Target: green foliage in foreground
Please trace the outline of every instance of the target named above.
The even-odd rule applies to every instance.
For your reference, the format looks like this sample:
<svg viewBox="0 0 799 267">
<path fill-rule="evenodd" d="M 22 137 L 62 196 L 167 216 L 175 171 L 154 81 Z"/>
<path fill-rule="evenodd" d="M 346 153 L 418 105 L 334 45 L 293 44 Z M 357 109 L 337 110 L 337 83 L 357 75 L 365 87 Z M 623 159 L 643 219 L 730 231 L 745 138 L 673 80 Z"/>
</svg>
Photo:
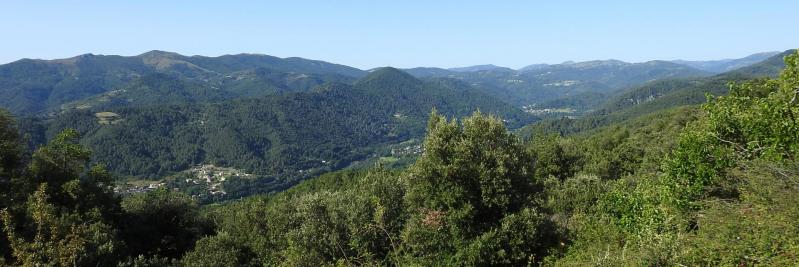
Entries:
<svg viewBox="0 0 799 267">
<path fill-rule="evenodd" d="M 499 119 L 477 113 L 460 124 L 433 113 L 425 142 L 425 151 L 419 160 L 406 171 L 390 171 L 379 168 L 364 172 L 345 172 L 326 175 L 272 197 L 249 199 L 241 202 L 210 208 L 212 217 L 217 219 L 219 234 L 202 239 L 194 252 L 183 259 L 185 265 L 200 265 L 211 262 L 226 265 L 251 264 L 284 265 L 364 264 L 369 265 L 428 265 L 465 263 L 471 265 L 500 264 L 522 265 L 539 260 L 555 242 L 557 233 L 546 215 L 540 210 L 542 182 L 534 177 L 531 155 L 518 138 L 508 133 Z M 212 251 L 231 251 L 229 261 L 221 263 Z"/>
<path fill-rule="evenodd" d="M 78 136 L 74 130 L 66 130 L 38 149 L 29 158 L 19 153 L 21 144 L 16 134 L 5 134 L 0 137 L 0 144 L 4 145 L 0 158 L 3 163 L 0 192 L 0 222 L 3 234 L 0 238 L 0 249 L 3 253 L 3 261 L 28 266 L 112 266 L 130 257 L 141 255 L 155 258 L 178 257 L 193 247 L 196 240 L 203 235 L 204 224 L 197 213 L 197 206 L 191 199 L 165 191 L 158 191 L 142 195 L 126 200 L 124 206 L 112 190 L 112 176 L 101 166 L 86 167 L 91 153 L 77 143 Z M 2 112 L 0 121 L 9 122 L 8 115 Z M 4 124 L 3 128 L 9 127 L 14 124 Z"/>
<path fill-rule="evenodd" d="M 742 266 L 756 265 L 777 266 L 793 265 L 799 260 L 799 238 L 794 223 L 797 219 L 797 200 L 799 196 L 799 180 L 796 148 L 799 143 L 796 114 L 799 110 L 796 97 L 799 92 L 799 53 L 786 57 L 786 67 L 779 79 L 756 80 L 732 86 L 729 95 L 711 99 L 703 108 L 703 115 L 681 133 L 674 149 L 666 155 L 660 168 L 653 172 L 644 170 L 597 187 L 602 189 L 596 205 L 568 215 L 564 225 L 574 234 L 573 244 L 564 255 L 553 255 L 547 260 L 554 265 L 679 265 Z M 562 184 L 555 186 L 564 192 L 574 192 L 573 185 Z"/>
</svg>

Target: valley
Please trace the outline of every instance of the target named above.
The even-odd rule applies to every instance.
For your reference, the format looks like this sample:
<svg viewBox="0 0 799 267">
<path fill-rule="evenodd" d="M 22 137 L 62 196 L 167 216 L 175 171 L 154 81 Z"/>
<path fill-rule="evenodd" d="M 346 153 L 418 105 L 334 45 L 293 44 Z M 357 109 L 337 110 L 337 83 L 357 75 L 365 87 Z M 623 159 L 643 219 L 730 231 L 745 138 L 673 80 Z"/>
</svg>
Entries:
<svg viewBox="0 0 799 267">
<path fill-rule="evenodd" d="M 83 145 L 91 149 L 94 162 L 101 162 L 121 180 L 159 180 L 191 171 L 192 166 L 207 164 L 240 170 L 255 176 L 236 182 L 234 197 L 283 190 L 298 182 L 323 173 L 382 162 L 391 166 L 399 159 L 387 150 L 409 140 L 418 140 L 424 133 L 425 123 L 432 109 L 446 116 L 463 117 L 476 110 L 500 116 L 512 130 L 542 119 L 590 120 L 601 116 L 603 120 L 638 109 L 664 101 L 679 105 L 700 103 L 704 98 L 669 100 L 685 91 L 700 96 L 708 89 L 672 91 L 684 87 L 710 88 L 711 93 L 723 93 L 723 83 L 775 73 L 775 69 L 750 62 L 754 56 L 741 59 L 754 65 L 733 64 L 741 69 L 709 77 L 712 69 L 699 70 L 686 65 L 664 61 L 629 63 L 614 60 L 532 65 L 518 70 L 489 65 L 453 69 L 417 68 L 402 70 L 387 68 L 364 71 L 342 65 L 298 58 L 279 58 L 263 55 L 240 54 L 215 57 L 187 56 L 161 51 L 152 51 L 133 57 L 83 55 L 67 59 L 47 61 L 24 60 L 0 66 L 7 74 L 0 77 L 6 95 L 17 95 L 12 91 L 33 86 L 48 92 L 36 102 L 50 105 L 18 103 L 23 106 L 6 105 L 13 113 L 26 112 L 31 119 L 22 121 L 32 147 L 38 146 L 65 128 L 77 129 Z M 19 70 L 35 73 L 49 73 L 36 82 L 15 79 L 28 76 L 11 70 Z M 69 84 L 75 81 L 103 79 L 89 91 Z M 399 167 L 409 165 L 408 157 L 401 157 Z"/>
<path fill-rule="evenodd" d="M 145 267 L 520 266 L 537 267 L 608 266 L 799 266 L 799 49 L 796 15 L 799 1 L 362 1 L 82 1 L 0 1 L 0 205 L 0 267 Z"/>
<path fill-rule="evenodd" d="M 13 217 L 36 211 L 31 223 L 66 229 L 74 240 L 86 249 L 105 243 L 114 248 L 72 254 L 82 263 L 133 262 L 147 266 L 177 265 L 196 266 L 222 261 L 221 266 L 326 264 L 336 262 L 346 265 L 436 265 L 443 262 L 483 265 L 534 263 L 540 265 L 642 265 L 657 261 L 709 264 L 739 262 L 742 251 L 778 251 L 749 262 L 782 264 L 794 260 L 793 247 L 762 247 L 764 238 L 799 245 L 796 232 L 788 229 L 796 217 L 797 187 L 777 183 L 796 179 L 796 111 L 797 54 L 794 49 L 780 53 L 760 53 L 740 60 L 624 62 L 611 60 L 532 65 L 518 70 L 489 65 L 458 68 L 380 68 L 365 70 L 320 61 L 246 54 L 205 57 L 154 51 L 133 57 L 86 55 L 60 60 L 23 60 L 0 66 L 0 106 L 0 138 L 2 221 L 11 226 Z M 7 260 L 32 251 L 26 244 L 41 244 L 64 252 L 70 248 L 45 238 L 22 242 L 31 236 L 6 226 L 0 247 L 14 248 Z M 739 227 L 750 227 L 754 234 L 738 239 L 741 247 L 727 247 L 714 241 L 716 233 L 736 234 Z M 762 214 L 751 215 L 752 206 L 775 208 L 768 219 Z M 673 241 L 711 250 L 696 250 L 671 247 Z M 59 220 L 39 221 L 60 213 L 73 215 Z"/>
</svg>

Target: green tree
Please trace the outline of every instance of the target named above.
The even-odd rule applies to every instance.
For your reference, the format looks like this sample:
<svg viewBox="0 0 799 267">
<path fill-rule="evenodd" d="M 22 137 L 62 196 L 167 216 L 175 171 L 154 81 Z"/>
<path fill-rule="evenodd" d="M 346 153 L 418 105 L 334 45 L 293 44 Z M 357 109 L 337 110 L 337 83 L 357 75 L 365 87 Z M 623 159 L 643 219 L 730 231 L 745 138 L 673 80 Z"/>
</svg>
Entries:
<svg viewBox="0 0 799 267">
<path fill-rule="evenodd" d="M 535 163 L 535 177 L 543 179 L 553 176 L 562 181 L 572 176 L 579 171 L 582 166 L 584 161 L 581 151 L 578 151 L 577 146 L 573 140 L 554 135 L 536 134 L 532 141 L 530 142 L 529 149 Z"/>
<path fill-rule="evenodd" d="M 16 175 L 19 171 L 21 163 L 21 144 L 16 126 L 11 115 L 5 109 L 0 109 L 0 210 L 7 208 L 13 203 L 13 199 L 19 198 L 19 194 L 12 189 L 12 177 Z M 5 235 L 0 235 L 0 264 L 2 264 L 2 259 L 11 257 L 11 250 Z"/>
<path fill-rule="evenodd" d="M 443 263 L 453 264 L 471 259 L 487 260 L 481 264 L 506 262 L 516 264 L 526 262 L 541 246 L 537 243 L 529 243 L 530 239 L 519 240 L 514 245 L 515 252 L 505 250 L 488 259 L 477 255 L 480 250 L 468 252 L 481 245 L 472 242 L 499 244 L 505 234 L 500 234 L 503 217 L 510 216 L 531 205 L 543 186 L 534 178 L 532 160 L 519 139 L 508 132 L 500 119 L 477 112 L 459 125 L 455 120 L 450 121 L 434 112 L 429 122 L 423 154 L 411 168 L 406 176 L 408 212 L 411 216 L 403 233 L 404 248 L 411 260 L 424 264 Z M 545 220 L 517 220 L 507 217 L 508 227 L 517 227 L 537 229 Z M 492 231 L 497 233 L 486 235 Z"/>
<path fill-rule="evenodd" d="M 20 140 L 17 128 L 10 114 L 5 109 L 0 109 L 0 185 L 3 189 L 0 190 L 7 189 L 10 178 L 15 170 L 19 167 L 22 152 Z"/>
<path fill-rule="evenodd" d="M 6 210 L 2 211 L 0 215 L 5 223 L 4 230 L 9 238 L 15 259 L 23 266 L 35 266 L 48 265 L 71 266 L 103 265 L 114 264 L 119 244 L 116 240 L 114 228 L 104 222 L 98 211 L 80 214 L 63 211 L 59 212 L 59 208 L 49 202 L 46 183 L 42 183 L 39 188 L 30 198 L 26 206 L 31 220 L 25 225 L 34 229 L 23 229 L 23 231 L 34 231 L 31 239 L 16 229 L 11 216 Z"/>
<path fill-rule="evenodd" d="M 198 204 L 190 196 L 177 192 L 173 192 L 162 188 L 153 191 L 128 197 L 123 200 L 122 205 L 125 212 L 125 222 L 121 226 L 123 233 L 123 238 L 128 244 L 131 255 L 144 255 L 148 257 L 153 256 L 177 259 L 193 247 L 196 241 L 209 232 L 211 226 L 199 214 Z"/>
<path fill-rule="evenodd" d="M 797 117 L 799 111 L 799 52 L 785 57 L 786 67 L 778 79 L 761 79 L 738 84 L 731 84 L 730 95 L 711 98 L 703 107 L 707 114 L 705 118 L 692 125 L 692 128 L 682 134 L 678 145 L 665 165 L 668 191 L 666 200 L 676 203 L 678 208 L 693 208 L 690 203 L 711 194 L 729 194 L 726 189 L 734 181 L 726 179 L 725 171 L 741 160 L 761 158 L 780 162 L 794 160 L 799 156 L 799 121 Z"/>
<path fill-rule="evenodd" d="M 95 166 L 86 171 L 85 167 L 89 158 L 89 152 L 77 143 L 78 136 L 74 130 L 65 130 L 50 142 L 35 151 L 26 172 L 12 177 L 11 188 L 14 192 L 16 199 L 27 199 L 27 203 L 17 200 L 2 212 L 3 229 L 8 238 L 13 256 L 18 263 L 29 266 L 38 265 L 106 265 L 114 263 L 123 245 L 116 237 L 117 232 L 114 227 L 118 221 L 120 213 L 119 200 L 111 190 L 111 176 L 100 166 Z"/>
<path fill-rule="evenodd" d="M 182 258 L 181 263 L 185 266 L 227 266 L 231 267 L 240 266 L 258 266 L 259 264 L 253 261 L 258 258 L 255 253 L 251 251 L 249 247 L 225 232 L 221 232 L 216 235 L 203 238 L 197 242 L 196 248 L 188 253 Z"/>
</svg>

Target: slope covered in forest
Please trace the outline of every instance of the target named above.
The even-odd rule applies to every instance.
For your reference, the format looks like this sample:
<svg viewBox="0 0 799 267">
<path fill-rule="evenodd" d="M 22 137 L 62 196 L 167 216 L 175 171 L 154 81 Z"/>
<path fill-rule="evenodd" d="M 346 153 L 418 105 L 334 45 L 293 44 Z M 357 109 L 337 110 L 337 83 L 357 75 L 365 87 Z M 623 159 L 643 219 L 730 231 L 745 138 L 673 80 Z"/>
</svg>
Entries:
<svg viewBox="0 0 799 267">
<path fill-rule="evenodd" d="M 378 147 L 402 142 L 422 136 L 429 111 L 433 109 L 452 116 L 463 116 L 477 110 L 503 116 L 509 126 L 518 127 L 533 122 L 535 118 L 514 107 L 485 95 L 459 82 L 445 79 L 419 80 L 397 69 L 385 68 L 373 72 L 352 84 L 331 83 L 316 87 L 313 91 L 246 99 L 208 103 L 188 103 L 133 107 L 126 106 L 95 110 L 91 109 L 68 112 L 52 118 L 30 121 L 31 136 L 50 137 L 66 128 L 76 128 L 82 137 L 81 143 L 91 148 L 95 159 L 103 162 L 116 175 L 156 178 L 187 169 L 197 164 L 210 164 L 233 167 L 278 180 L 284 183 L 322 172 L 344 168 L 354 162 L 372 157 Z M 175 88 L 193 88 L 171 85 L 170 95 L 180 94 Z M 163 97 L 148 102 L 164 101 L 168 103 L 169 98 Z M 147 86 L 147 90 L 157 90 L 161 87 Z"/>
<path fill-rule="evenodd" d="M 153 79 L 140 77 L 157 74 L 164 75 L 183 83 L 189 83 L 206 91 L 222 91 L 216 93 L 223 95 L 227 94 L 248 96 L 255 95 L 264 95 L 277 91 L 309 90 L 313 86 L 329 81 L 350 81 L 367 73 L 351 67 L 319 61 L 297 58 L 279 58 L 270 56 L 250 54 L 226 55 L 217 57 L 185 56 L 174 53 L 161 51 L 151 51 L 140 55 L 128 57 L 123 56 L 86 54 L 70 58 L 53 60 L 42 60 L 24 59 L 0 66 L 0 105 L 15 114 L 27 115 L 62 111 L 62 105 L 109 93 L 115 95 L 112 91 L 127 90 Z M 135 99 L 141 96 L 132 94 L 131 98 Z"/>
</svg>

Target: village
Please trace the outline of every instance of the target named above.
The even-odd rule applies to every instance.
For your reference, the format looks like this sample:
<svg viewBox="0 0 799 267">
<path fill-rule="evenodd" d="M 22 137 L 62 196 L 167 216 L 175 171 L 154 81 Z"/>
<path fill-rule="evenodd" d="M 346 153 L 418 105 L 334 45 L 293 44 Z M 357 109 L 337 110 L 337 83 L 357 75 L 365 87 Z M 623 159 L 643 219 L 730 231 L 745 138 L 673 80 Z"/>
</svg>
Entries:
<svg viewBox="0 0 799 267">
<path fill-rule="evenodd" d="M 527 105 L 522 107 L 522 109 L 526 112 L 530 114 L 536 115 L 557 114 L 570 114 L 575 112 L 575 110 L 571 108 L 537 108 L 534 104 L 532 105 Z"/>
<path fill-rule="evenodd" d="M 172 190 L 185 192 L 193 197 L 222 196 L 227 194 L 223 185 L 225 181 L 235 178 L 244 179 L 251 179 L 253 175 L 234 168 L 220 167 L 210 164 L 204 164 L 200 165 L 196 165 L 192 168 L 171 176 L 159 181 L 130 181 L 117 185 L 113 190 L 120 195 L 127 195 L 146 192 L 158 189 L 164 187 Z"/>
</svg>

